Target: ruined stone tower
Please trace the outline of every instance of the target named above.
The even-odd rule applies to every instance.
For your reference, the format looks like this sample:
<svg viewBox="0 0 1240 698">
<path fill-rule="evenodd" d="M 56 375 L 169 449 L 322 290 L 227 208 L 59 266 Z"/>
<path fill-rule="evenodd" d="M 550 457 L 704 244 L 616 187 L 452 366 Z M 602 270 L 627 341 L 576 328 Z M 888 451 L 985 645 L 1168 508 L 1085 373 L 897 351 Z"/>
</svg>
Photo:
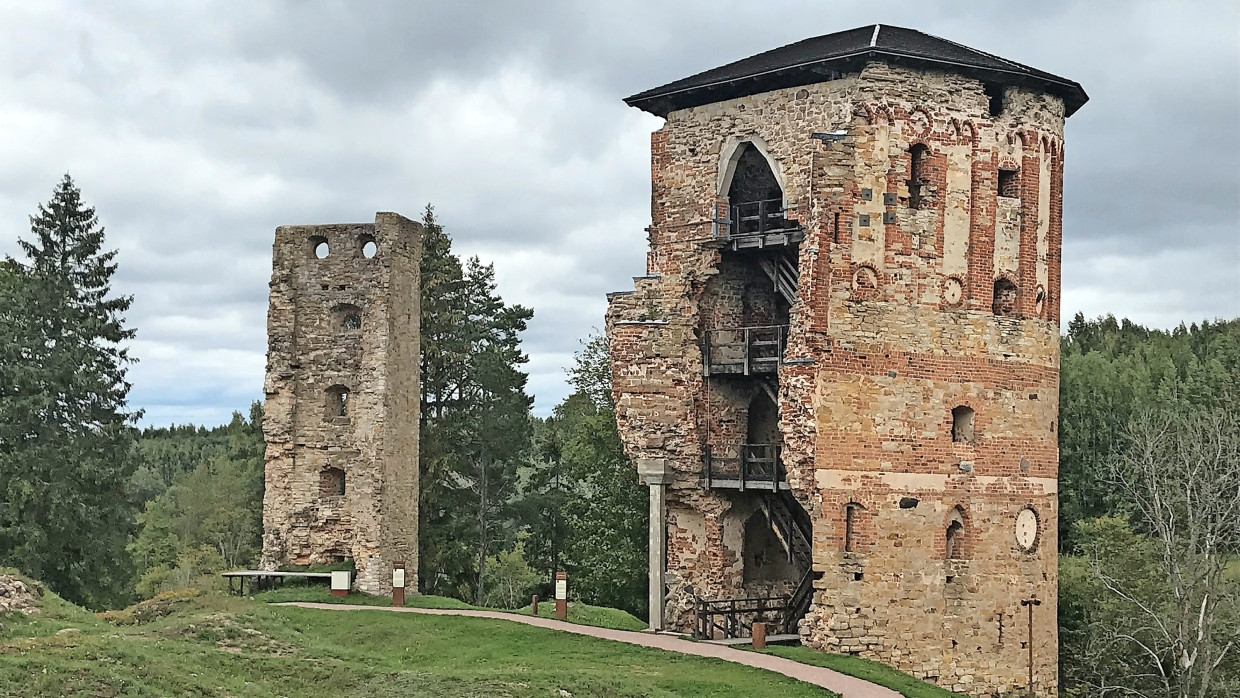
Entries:
<svg viewBox="0 0 1240 698">
<path fill-rule="evenodd" d="M 1064 120 L 1088 99 L 1075 82 L 912 30 L 871 25 L 792 44 L 630 97 L 627 102 L 667 120 L 652 136 L 652 198 L 647 271 L 629 292 L 610 294 L 607 320 L 619 427 L 626 449 L 651 492 L 651 623 L 711 637 L 744 636 L 756 618 L 819 649 L 868 656 L 965 694 L 1003 695 L 1033 687 L 1037 695 L 1057 694 L 1056 555 L 1060 270 Z"/>
<path fill-rule="evenodd" d="M 264 569 L 354 560 L 357 589 L 371 593 L 390 593 L 392 562 L 405 561 L 409 587 L 416 589 L 418 549 L 419 290 L 422 226 L 394 213 L 377 213 L 375 223 L 280 227 L 276 230 L 268 321 L 269 346 L 265 390 L 266 488 L 264 502 Z"/>
</svg>

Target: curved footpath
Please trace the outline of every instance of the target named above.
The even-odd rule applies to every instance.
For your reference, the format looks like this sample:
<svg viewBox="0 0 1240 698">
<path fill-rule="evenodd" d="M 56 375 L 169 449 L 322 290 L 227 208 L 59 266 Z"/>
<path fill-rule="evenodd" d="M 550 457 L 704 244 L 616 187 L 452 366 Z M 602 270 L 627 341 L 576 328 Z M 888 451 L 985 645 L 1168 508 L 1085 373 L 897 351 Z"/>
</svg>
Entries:
<svg viewBox="0 0 1240 698">
<path fill-rule="evenodd" d="M 771 671 L 836 692 L 845 698 L 901 698 L 900 694 L 893 690 L 825 668 L 808 665 L 771 655 L 682 639 L 674 636 L 653 634 L 648 632 L 624 631 L 576 624 L 552 619 L 491 611 L 370 606 L 308 602 L 291 602 L 272 605 L 328 610 L 362 610 L 476 617 L 507 621 L 697 656 L 714 658 Z"/>
</svg>

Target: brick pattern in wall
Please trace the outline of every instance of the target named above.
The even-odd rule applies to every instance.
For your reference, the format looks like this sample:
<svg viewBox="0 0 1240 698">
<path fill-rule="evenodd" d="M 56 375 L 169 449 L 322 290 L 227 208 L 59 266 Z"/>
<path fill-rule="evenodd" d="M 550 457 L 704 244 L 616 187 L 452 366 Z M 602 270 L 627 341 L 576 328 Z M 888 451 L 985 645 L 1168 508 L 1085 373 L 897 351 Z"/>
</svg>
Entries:
<svg viewBox="0 0 1240 698">
<path fill-rule="evenodd" d="M 820 573 L 811 610 L 799 627 L 804 643 L 876 659 L 968 695 L 1023 692 L 1028 674 L 1027 611 L 1019 602 L 1035 596 L 1033 665 L 1037 695 L 1057 694 L 1056 577 L 1058 342 L 1064 108 L 1059 98 L 1020 87 L 1006 87 L 1002 113 L 992 117 L 985 85 L 964 75 L 899 68 L 876 60 L 857 73 L 803 88 L 780 90 L 673 112 L 652 139 L 652 219 L 648 268 L 631 293 L 611 294 L 607 318 L 619 428 L 629 457 L 663 459 L 672 466 L 668 521 L 668 618 L 673 628 L 690 630 L 693 597 L 724 598 L 755 593 L 747 583 L 744 526 L 753 506 L 745 494 L 702 490 L 703 451 L 708 444 L 742 438 L 753 387 L 702 375 L 702 332 L 725 322 L 744 321 L 743 286 L 763 277 L 744 269 L 744 259 L 715 245 L 717 203 L 728 195 L 727 167 L 739 144 L 751 143 L 766 156 L 783 192 L 787 216 L 806 232 L 796 251 L 798 294 L 786 316 L 791 328 L 778 382 L 779 426 L 788 484 L 813 521 L 813 569 Z M 1014 517 L 1031 506 L 1040 522 L 1039 541 L 1029 550 L 1017 544 Z M 952 440 L 952 409 L 964 405 L 974 410 L 972 439 Z M 995 315 L 996 282 L 1012 284 L 1011 313 Z M 846 551 L 846 510 L 855 504 L 852 551 Z M 810 136 L 842 129 L 847 136 L 827 143 Z"/>
</svg>

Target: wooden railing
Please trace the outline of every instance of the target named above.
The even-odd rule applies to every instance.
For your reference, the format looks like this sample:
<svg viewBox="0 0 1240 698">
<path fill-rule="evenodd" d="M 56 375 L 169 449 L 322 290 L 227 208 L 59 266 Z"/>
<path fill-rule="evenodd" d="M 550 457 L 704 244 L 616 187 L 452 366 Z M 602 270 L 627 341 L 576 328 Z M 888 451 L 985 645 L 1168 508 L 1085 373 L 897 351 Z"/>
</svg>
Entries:
<svg viewBox="0 0 1240 698">
<path fill-rule="evenodd" d="M 735 447 L 727 447 L 717 450 L 707 445 L 704 452 L 704 484 L 707 489 L 717 488 L 743 490 L 757 488 L 777 491 L 785 479 L 780 459 L 781 446 L 777 444 L 743 444 Z"/>
<path fill-rule="evenodd" d="M 757 373 L 775 373 L 781 363 L 787 340 L 789 325 L 776 325 L 708 330 L 704 333 L 702 350 L 705 374 L 730 374 L 751 375 Z"/>
<path fill-rule="evenodd" d="M 730 236 L 760 235 L 795 228 L 785 217 L 782 199 L 776 198 L 735 204 L 730 207 L 730 224 L 728 230 Z"/>
<path fill-rule="evenodd" d="M 752 636 L 752 622 L 763 621 L 781 629 L 787 626 L 790 597 L 782 596 L 711 600 L 695 599 L 696 621 L 694 634 L 697 639 L 725 639 Z"/>
<path fill-rule="evenodd" d="M 710 600 L 694 598 L 696 620 L 694 630 L 694 638 L 707 640 L 739 638 L 752 636 L 752 626 L 755 621 L 766 622 L 774 632 L 784 634 L 797 634 L 800 620 L 807 614 L 812 603 L 814 582 L 821 575 L 808 568 L 802 575 L 792 593 L 786 596 L 776 596 Z"/>
</svg>

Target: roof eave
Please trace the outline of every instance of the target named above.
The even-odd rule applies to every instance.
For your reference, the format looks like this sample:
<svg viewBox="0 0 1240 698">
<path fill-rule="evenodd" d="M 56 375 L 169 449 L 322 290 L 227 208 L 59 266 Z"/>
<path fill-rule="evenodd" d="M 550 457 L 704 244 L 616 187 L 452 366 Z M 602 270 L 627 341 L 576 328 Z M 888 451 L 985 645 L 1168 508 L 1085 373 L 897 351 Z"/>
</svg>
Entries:
<svg viewBox="0 0 1240 698">
<path fill-rule="evenodd" d="M 1065 106 L 1065 118 L 1073 114 L 1088 101 L 1088 96 L 1078 83 L 1047 73 L 1035 74 L 1023 71 L 987 68 L 882 48 L 868 48 L 861 51 L 816 60 L 710 83 L 667 90 L 656 88 L 623 99 L 628 106 L 635 107 L 665 119 L 671 111 L 715 102 L 709 101 L 684 100 L 684 106 L 676 106 L 680 101 L 674 97 L 695 92 L 714 90 L 763 77 L 800 72 L 809 75 L 812 68 L 833 65 L 844 67 L 862 57 L 887 57 L 939 65 L 952 66 L 955 71 L 981 75 L 990 74 L 997 76 L 996 81 L 1007 80 L 1039 87 L 1063 99 Z"/>
</svg>

